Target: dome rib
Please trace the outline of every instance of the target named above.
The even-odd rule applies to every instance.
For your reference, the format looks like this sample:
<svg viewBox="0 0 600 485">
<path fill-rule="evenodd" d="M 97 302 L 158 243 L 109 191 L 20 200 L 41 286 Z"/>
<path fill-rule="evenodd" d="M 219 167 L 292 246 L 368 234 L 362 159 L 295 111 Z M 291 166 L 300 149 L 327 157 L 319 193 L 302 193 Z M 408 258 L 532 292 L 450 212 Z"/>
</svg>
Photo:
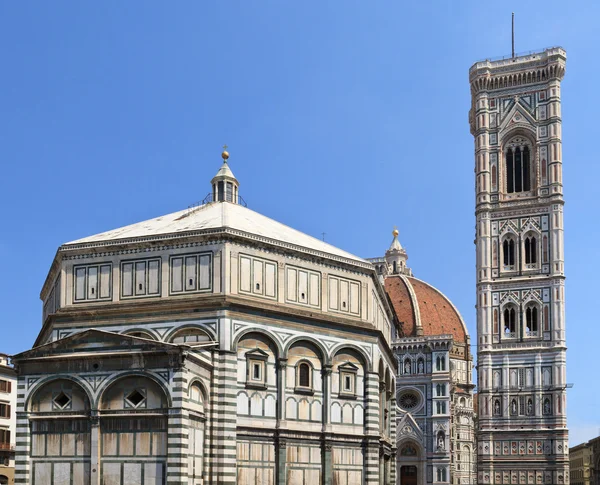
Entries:
<svg viewBox="0 0 600 485">
<path fill-rule="evenodd" d="M 448 297 L 435 287 L 419 279 L 404 275 L 394 275 L 385 279 L 385 285 L 399 320 L 403 322 L 403 328 L 405 337 L 424 335 L 427 336 L 452 334 L 455 343 L 466 344 L 468 337 L 468 330 L 460 314 Z"/>
</svg>

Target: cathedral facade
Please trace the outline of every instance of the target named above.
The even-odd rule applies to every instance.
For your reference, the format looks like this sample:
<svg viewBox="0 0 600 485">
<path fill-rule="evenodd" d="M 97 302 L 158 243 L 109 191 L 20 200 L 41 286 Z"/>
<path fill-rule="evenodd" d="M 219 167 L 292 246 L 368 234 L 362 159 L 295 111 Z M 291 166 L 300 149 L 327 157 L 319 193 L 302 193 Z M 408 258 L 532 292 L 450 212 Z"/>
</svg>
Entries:
<svg viewBox="0 0 600 485">
<path fill-rule="evenodd" d="M 566 358 L 564 274 L 561 96 L 561 82 L 565 72 L 566 52 L 558 47 L 523 56 L 475 63 L 469 71 L 472 103 L 469 115 L 471 131 L 475 140 L 476 207 L 478 384 L 479 408 L 478 455 L 478 484 L 569 484 L 568 437 L 566 418 Z"/>
<path fill-rule="evenodd" d="M 44 324 L 33 349 L 14 356 L 18 374 L 16 483 L 36 485 L 292 484 L 305 485 L 327 484 L 350 485 L 395 483 L 396 423 L 396 360 L 391 349 L 397 321 L 373 266 L 367 261 L 247 209 L 224 152 L 224 163 L 212 182 L 212 191 L 200 205 L 172 214 L 64 244 L 58 250 L 42 290 Z"/>
<path fill-rule="evenodd" d="M 392 345 L 398 365 L 397 388 L 397 472 L 400 485 L 451 484 L 476 484 L 475 416 L 473 389 L 473 359 L 468 331 L 459 312 L 445 295 L 433 286 L 414 277 L 407 263 L 408 256 L 398 239 L 398 231 L 394 229 L 392 242 L 384 257 L 370 259 L 377 269 L 400 324 Z"/>
</svg>

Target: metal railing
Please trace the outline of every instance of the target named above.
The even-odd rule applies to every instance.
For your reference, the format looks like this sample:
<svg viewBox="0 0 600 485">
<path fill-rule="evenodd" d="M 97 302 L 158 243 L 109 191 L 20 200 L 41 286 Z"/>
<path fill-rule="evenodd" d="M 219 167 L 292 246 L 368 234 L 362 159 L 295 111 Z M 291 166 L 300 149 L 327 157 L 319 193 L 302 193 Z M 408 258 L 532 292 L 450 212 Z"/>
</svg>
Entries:
<svg viewBox="0 0 600 485">
<path fill-rule="evenodd" d="M 519 52 L 513 56 L 509 54 L 482 59 L 476 61 L 476 64 L 487 62 L 495 62 L 505 60 L 509 60 L 533 55 L 542 54 L 548 51 L 556 49 L 560 49 L 565 50 L 560 46 L 551 46 L 542 48 Z"/>
<path fill-rule="evenodd" d="M 188 209 L 191 210 L 195 209 L 206 204 L 214 202 L 218 202 L 218 199 L 215 199 L 212 192 L 207 194 L 205 198 L 201 201 L 195 203 L 188 206 Z M 225 201 L 229 202 L 233 202 L 243 206 L 244 207 L 248 207 L 246 202 L 239 194 L 236 201 L 232 195 L 225 195 Z"/>
</svg>

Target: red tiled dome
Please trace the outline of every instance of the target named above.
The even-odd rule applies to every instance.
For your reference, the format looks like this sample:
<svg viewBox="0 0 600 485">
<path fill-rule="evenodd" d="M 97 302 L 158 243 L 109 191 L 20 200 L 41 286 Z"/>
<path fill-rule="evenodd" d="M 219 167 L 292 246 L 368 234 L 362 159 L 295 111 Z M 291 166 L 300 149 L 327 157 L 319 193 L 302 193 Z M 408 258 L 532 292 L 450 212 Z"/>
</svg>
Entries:
<svg viewBox="0 0 600 485">
<path fill-rule="evenodd" d="M 465 323 L 457 310 L 447 297 L 434 287 L 416 278 L 403 275 L 390 275 L 385 280 L 385 287 L 399 320 L 402 324 L 404 336 L 408 337 L 422 335 L 426 336 L 439 335 L 452 335 L 455 343 L 466 344 L 468 333 Z"/>
</svg>

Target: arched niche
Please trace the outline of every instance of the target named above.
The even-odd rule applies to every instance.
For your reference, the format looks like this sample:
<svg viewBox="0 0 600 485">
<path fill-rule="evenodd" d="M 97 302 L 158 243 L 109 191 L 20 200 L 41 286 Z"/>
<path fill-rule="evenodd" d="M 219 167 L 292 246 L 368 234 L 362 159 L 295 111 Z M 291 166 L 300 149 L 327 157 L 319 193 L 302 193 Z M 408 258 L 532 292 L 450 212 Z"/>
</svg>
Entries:
<svg viewBox="0 0 600 485">
<path fill-rule="evenodd" d="M 197 327 L 187 327 L 176 331 L 175 333 L 170 336 L 169 342 L 176 344 L 183 344 L 192 346 L 196 344 L 199 344 L 213 341 L 212 337 L 207 334 L 204 330 Z"/>
<path fill-rule="evenodd" d="M 69 379 L 56 379 L 44 384 L 34 392 L 29 402 L 29 411 L 33 412 L 56 413 L 66 412 L 73 413 L 79 412 L 84 413 L 88 412 L 90 408 L 90 400 L 87 393 L 81 385 Z"/>
<path fill-rule="evenodd" d="M 155 336 L 151 333 L 147 331 L 143 330 L 135 329 L 134 330 L 130 330 L 123 333 L 125 335 L 138 338 L 142 338 L 150 340 L 157 340 Z"/>
<path fill-rule="evenodd" d="M 146 376 L 138 375 L 130 375 L 121 377 L 109 384 L 102 394 L 100 399 L 99 408 L 104 411 L 109 410 L 161 409 L 165 409 L 169 407 L 169 399 L 162 387 L 154 380 Z"/>
<path fill-rule="evenodd" d="M 306 389 L 307 391 L 318 392 L 322 391 L 321 371 L 323 364 L 324 355 L 321 348 L 320 348 L 312 342 L 307 340 L 298 340 L 290 346 L 287 353 L 288 360 L 287 371 L 288 369 L 287 380 L 297 391 Z M 300 380 L 303 375 L 302 371 L 308 368 L 310 374 L 309 381 L 309 386 L 304 386 L 305 382 Z"/>
</svg>

